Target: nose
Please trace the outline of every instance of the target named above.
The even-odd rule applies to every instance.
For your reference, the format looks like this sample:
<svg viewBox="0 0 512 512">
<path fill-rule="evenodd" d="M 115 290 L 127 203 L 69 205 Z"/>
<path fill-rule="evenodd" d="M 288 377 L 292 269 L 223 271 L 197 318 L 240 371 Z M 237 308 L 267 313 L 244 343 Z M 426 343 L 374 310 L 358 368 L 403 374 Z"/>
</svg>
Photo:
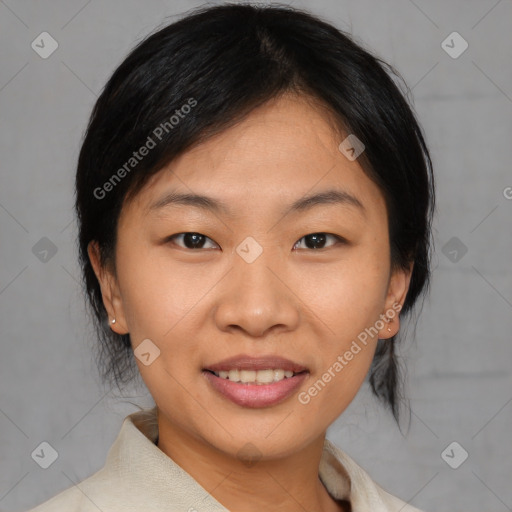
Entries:
<svg viewBox="0 0 512 512">
<path fill-rule="evenodd" d="M 292 331 L 297 328 L 300 318 L 300 302 L 293 292 L 293 282 L 289 282 L 290 276 L 285 270 L 285 262 L 278 262 L 275 254 L 265 251 L 253 262 L 249 263 L 235 253 L 233 267 L 223 285 L 215 311 L 215 321 L 219 329 L 225 331 L 242 331 L 249 336 L 257 338 L 267 336 L 272 331 L 281 332 Z"/>
</svg>

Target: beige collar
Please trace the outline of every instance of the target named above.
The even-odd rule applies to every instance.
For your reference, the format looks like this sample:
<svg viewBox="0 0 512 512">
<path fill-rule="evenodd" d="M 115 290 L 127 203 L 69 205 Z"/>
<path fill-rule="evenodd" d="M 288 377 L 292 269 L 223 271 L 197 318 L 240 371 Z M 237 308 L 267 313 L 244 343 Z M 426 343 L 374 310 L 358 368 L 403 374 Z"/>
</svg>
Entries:
<svg viewBox="0 0 512 512">
<path fill-rule="evenodd" d="M 167 510 L 170 502 L 176 509 L 215 512 L 230 512 L 216 500 L 189 474 L 185 471 L 155 445 L 158 434 L 157 415 L 156 408 L 135 412 L 125 418 L 120 433 L 109 451 L 104 468 L 98 473 L 98 477 L 108 478 L 112 473 L 123 480 L 123 488 L 136 490 L 137 502 L 151 501 L 151 510 Z M 376 484 L 363 469 L 344 452 L 326 439 L 319 468 L 319 476 L 330 495 L 339 500 L 345 499 L 351 503 L 353 512 L 396 512 L 421 512 L 389 494 Z"/>
</svg>

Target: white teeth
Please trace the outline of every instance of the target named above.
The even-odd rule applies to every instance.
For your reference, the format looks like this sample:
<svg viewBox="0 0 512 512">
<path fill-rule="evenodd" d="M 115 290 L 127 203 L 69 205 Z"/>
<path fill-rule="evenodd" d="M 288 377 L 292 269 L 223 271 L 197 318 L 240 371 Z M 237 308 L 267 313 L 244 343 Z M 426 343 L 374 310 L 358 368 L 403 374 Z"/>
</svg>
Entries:
<svg viewBox="0 0 512 512">
<path fill-rule="evenodd" d="M 240 381 L 243 383 L 255 382 L 256 378 L 256 371 L 246 370 L 241 370 L 240 373 Z"/>
<path fill-rule="evenodd" d="M 258 371 L 256 377 L 256 381 L 259 383 L 270 383 L 274 381 L 274 371 L 269 369 L 270 370 L 262 370 Z"/>
<path fill-rule="evenodd" d="M 279 369 L 275 369 L 277 370 L 274 370 L 274 381 L 279 381 L 283 379 L 284 379 L 284 370 Z"/>
<path fill-rule="evenodd" d="M 293 371 L 278 369 L 269 369 L 254 371 L 256 370 L 240 370 L 234 369 L 234 370 L 214 372 L 218 377 L 235 382 L 262 384 L 267 384 L 280 381 L 284 379 L 293 377 L 294 373 Z"/>
<path fill-rule="evenodd" d="M 240 380 L 239 371 L 235 369 L 236 370 L 230 370 L 228 373 L 229 380 L 231 380 L 235 382 L 239 382 Z M 222 377 L 225 378 L 227 377 Z"/>
</svg>

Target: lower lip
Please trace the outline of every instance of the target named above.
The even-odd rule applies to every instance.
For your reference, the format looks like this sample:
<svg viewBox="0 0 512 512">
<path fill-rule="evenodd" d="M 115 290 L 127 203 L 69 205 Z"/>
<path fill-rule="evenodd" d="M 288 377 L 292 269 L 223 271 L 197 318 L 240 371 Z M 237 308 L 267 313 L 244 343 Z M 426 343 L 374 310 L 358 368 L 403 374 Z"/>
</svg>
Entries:
<svg viewBox="0 0 512 512">
<path fill-rule="evenodd" d="M 248 384 L 236 382 L 221 378 L 208 371 L 202 371 L 208 381 L 214 389 L 232 402 L 240 406 L 251 408 L 260 408 L 272 406 L 281 402 L 292 395 L 308 376 L 307 372 L 301 373 L 274 383 L 268 384 Z"/>
</svg>

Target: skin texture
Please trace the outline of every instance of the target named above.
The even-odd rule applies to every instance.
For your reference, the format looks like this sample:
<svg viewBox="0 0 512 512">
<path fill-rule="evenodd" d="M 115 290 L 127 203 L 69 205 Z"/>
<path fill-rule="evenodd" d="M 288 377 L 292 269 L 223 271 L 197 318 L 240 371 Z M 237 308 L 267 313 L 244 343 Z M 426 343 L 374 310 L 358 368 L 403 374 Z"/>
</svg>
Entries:
<svg viewBox="0 0 512 512">
<path fill-rule="evenodd" d="M 283 356 L 307 367 L 310 374 L 298 391 L 307 390 L 350 346 L 362 330 L 375 324 L 393 305 L 404 303 L 412 269 L 391 273 L 386 205 L 379 189 L 364 173 L 357 160 L 351 162 L 337 149 L 342 139 L 325 111 L 301 97 L 287 94 L 260 107 L 239 123 L 185 153 L 153 177 L 145 188 L 123 207 L 119 221 L 115 273 L 99 265 L 97 246 L 91 242 L 88 251 L 100 284 L 108 316 L 117 320 L 111 327 L 118 334 L 130 333 L 134 349 L 148 337 L 162 353 L 149 367 L 136 360 L 143 379 L 158 407 L 159 447 L 229 509 L 241 511 L 282 510 L 345 511 L 345 507 L 330 497 L 317 475 L 326 429 L 348 406 L 357 393 L 369 369 L 378 338 L 389 338 L 399 330 L 398 314 L 306 405 L 300 403 L 296 393 L 278 405 L 257 409 L 237 406 L 216 392 L 202 374 L 203 367 L 238 354 Z M 226 203 L 234 216 L 183 205 L 172 205 L 151 213 L 148 206 L 171 190 L 208 195 Z M 309 194 L 333 188 L 348 191 L 364 204 L 364 212 L 348 204 L 326 204 L 283 216 L 283 207 Z M 235 251 L 246 237 L 253 237 L 264 251 L 254 262 L 248 263 Z M 251 466 L 236 455 L 249 442 L 257 448 L 261 460 Z M 180 236 L 170 240 L 169 236 L 186 232 L 199 233 L 208 237 L 195 249 Z M 343 236 L 346 244 L 329 235 L 317 248 L 303 237 L 317 232 Z"/>
</svg>

